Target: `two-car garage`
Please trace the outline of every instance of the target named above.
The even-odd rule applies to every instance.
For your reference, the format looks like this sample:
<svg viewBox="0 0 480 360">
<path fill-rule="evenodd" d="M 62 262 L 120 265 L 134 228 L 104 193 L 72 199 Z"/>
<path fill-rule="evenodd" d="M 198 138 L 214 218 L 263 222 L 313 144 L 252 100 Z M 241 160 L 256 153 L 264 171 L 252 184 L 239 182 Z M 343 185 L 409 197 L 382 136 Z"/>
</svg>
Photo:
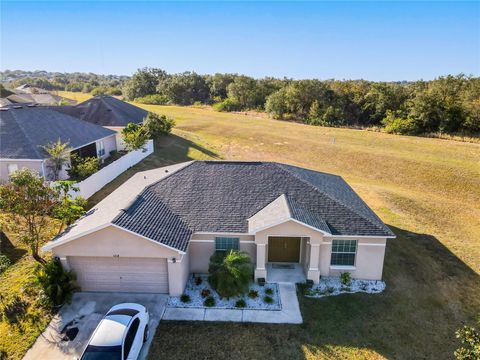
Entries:
<svg viewBox="0 0 480 360">
<path fill-rule="evenodd" d="M 141 258 L 119 257 L 89 257 L 69 256 L 68 259 L 69 266 L 74 270 L 77 278 L 77 283 L 83 291 L 106 291 L 156 293 L 169 293 L 167 258 Z"/>
<path fill-rule="evenodd" d="M 153 293 L 179 295 L 183 292 L 189 272 L 188 254 L 169 247 L 160 243 L 126 231 L 115 226 L 107 226 L 90 233 L 60 242 L 52 242 L 54 256 L 58 257 L 66 269 L 72 270 L 76 274 L 77 283 L 81 291 L 120 292 Z"/>
</svg>

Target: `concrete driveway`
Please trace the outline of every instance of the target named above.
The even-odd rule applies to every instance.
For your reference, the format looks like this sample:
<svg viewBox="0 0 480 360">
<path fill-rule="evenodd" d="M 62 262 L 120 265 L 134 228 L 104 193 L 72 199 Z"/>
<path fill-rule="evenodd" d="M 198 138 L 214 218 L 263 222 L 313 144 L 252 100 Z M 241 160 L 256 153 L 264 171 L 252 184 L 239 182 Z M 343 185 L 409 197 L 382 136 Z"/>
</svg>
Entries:
<svg viewBox="0 0 480 360">
<path fill-rule="evenodd" d="M 39 337 L 32 347 L 25 356 L 24 360 L 52 359 L 61 360 L 66 359 L 71 360 L 76 357 L 79 357 L 87 342 L 99 322 L 110 308 L 118 303 L 131 302 L 138 303 L 146 306 L 150 314 L 149 330 L 149 337 L 142 349 L 139 359 L 146 359 L 151 342 L 164 311 L 168 296 L 156 294 L 118 293 L 97 293 L 84 292 L 75 294 L 72 303 L 64 306 L 54 318 L 47 328 Z M 67 325 L 70 327 L 76 327 L 80 330 L 73 340 L 68 340 L 63 332 Z"/>
</svg>

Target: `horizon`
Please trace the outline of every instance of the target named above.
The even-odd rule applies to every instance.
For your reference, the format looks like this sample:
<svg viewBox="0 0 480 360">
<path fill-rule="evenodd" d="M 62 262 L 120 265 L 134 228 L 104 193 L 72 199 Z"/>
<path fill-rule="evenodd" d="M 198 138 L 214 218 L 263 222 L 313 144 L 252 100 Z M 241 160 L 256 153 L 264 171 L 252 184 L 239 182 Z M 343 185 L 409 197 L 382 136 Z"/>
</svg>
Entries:
<svg viewBox="0 0 480 360">
<path fill-rule="evenodd" d="M 463 74 L 476 77 L 480 75 L 480 4 L 476 2 L 390 2 L 248 3 L 179 2 L 175 3 L 153 2 L 28 2 L 1 1 L 1 49 L 0 70 L 41 68 L 49 72 L 71 73 L 76 72 L 130 77 L 137 69 L 147 66 L 163 69 L 169 73 L 193 71 L 199 74 L 229 73 L 261 78 L 267 77 L 300 79 L 385 81 L 392 82 L 431 80 L 441 76 Z M 32 41 L 32 34 L 37 33 L 41 24 L 40 41 Z M 43 25 L 38 19 L 48 19 L 48 26 Z"/>
<path fill-rule="evenodd" d="M 455 74 L 452 73 L 439 75 L 431 79 L 394 80 L 372 80 L 364 78 L 351 79 L 325 78 L 301 78 L 299 79 L 283 77 L 272 77 L 268 76 L 260 77 L 255 77 L 240 73 L 220 73 L 223 74 L 228 74 L 242 76 L 248 76 L 254 78 L 255 80 L 259 80 L 267 78 L 272 78 L 282 80 L 282 79 L 295 80 L 308 80 L 331 81 L 359 81 L 374 82 L 397 83 L 410 83 L 420 81 L 430 81 L 449 76 L 461 76 L 477 78 L 480 77 L 479 75 L 459 73 Z M 111 76 L 118 77 L 132 77 L 135 72 L 144 68 L 153 68 L 146 65 L 146 67 L 140 68 L 129 74 L 106 74 L 90 72 L 85 72 L 77 71 L 67 72 L 40 70 L 10 69 L 0 70 L 0 74 L 8 71 L 13 72 L 17 71 L 28 72 L 41 72 L 65 74 L 65 75 L 72 74 L 90 74 L 107 77 Z M 192 71 L 201 76 L 208 76 L 216 74 L 214 73 L 199 73 Z M 190 71 L 189 69 L 185 71 L 181 71 L 177 73 L 171 73 L 167 72 L 168 75 L 178 74 Z"/>
</svg>

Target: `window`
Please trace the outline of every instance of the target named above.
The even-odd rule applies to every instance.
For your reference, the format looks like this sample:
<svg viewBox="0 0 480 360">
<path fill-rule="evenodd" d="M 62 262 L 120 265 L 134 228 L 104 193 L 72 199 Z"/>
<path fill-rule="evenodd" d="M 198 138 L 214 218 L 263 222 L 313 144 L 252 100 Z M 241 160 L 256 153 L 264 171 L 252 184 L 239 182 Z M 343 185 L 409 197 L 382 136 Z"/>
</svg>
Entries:
<svg viewBox="0 0 480 360">
<path fill-rule="evenodd" d="M 332 244 L 331 265 L 344 266 L 355 266 L 355 260 L 357 244 L 357 240 L 333 240 Z"/>
<path fill-rule="evenodd" d="M 132 346 L 139 326 L 140 322 L 139 318 L 136 318 L 132 323 L 125 338 L 124 345 L 124 359 L 127 359 Z"/>
<path fill-rule="evenodd" d="M 16 164 L 8 164 L 7 166 L 8 170 L 8 174 L 12 174 L 13 172 L 18 170 L 18 165 Z"/>
<path fill-rule="evenodd" d="M 216 237 L 215 240 L 215 250 L 218 251 L 239 250 L 239 238 L 221 237 Z"/>
</svg>

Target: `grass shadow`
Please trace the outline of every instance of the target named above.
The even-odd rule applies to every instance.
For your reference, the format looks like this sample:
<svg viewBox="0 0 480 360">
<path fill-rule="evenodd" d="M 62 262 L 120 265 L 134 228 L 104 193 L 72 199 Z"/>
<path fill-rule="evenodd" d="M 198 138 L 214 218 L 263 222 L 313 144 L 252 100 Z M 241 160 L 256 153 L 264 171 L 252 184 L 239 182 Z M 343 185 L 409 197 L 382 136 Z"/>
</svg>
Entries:
<svg viewBox="0 0 480 360">
<path fill-rule="evenodd" d="M 11 266 L 12 265 L 22 258 L 27 252 L 27 250 L 22 248 L 16 247 L 10 240 L 5 233 L 0 231 L 0 254 L 4 254 L 8 257 L 11 262 Z"/>
</svg>

